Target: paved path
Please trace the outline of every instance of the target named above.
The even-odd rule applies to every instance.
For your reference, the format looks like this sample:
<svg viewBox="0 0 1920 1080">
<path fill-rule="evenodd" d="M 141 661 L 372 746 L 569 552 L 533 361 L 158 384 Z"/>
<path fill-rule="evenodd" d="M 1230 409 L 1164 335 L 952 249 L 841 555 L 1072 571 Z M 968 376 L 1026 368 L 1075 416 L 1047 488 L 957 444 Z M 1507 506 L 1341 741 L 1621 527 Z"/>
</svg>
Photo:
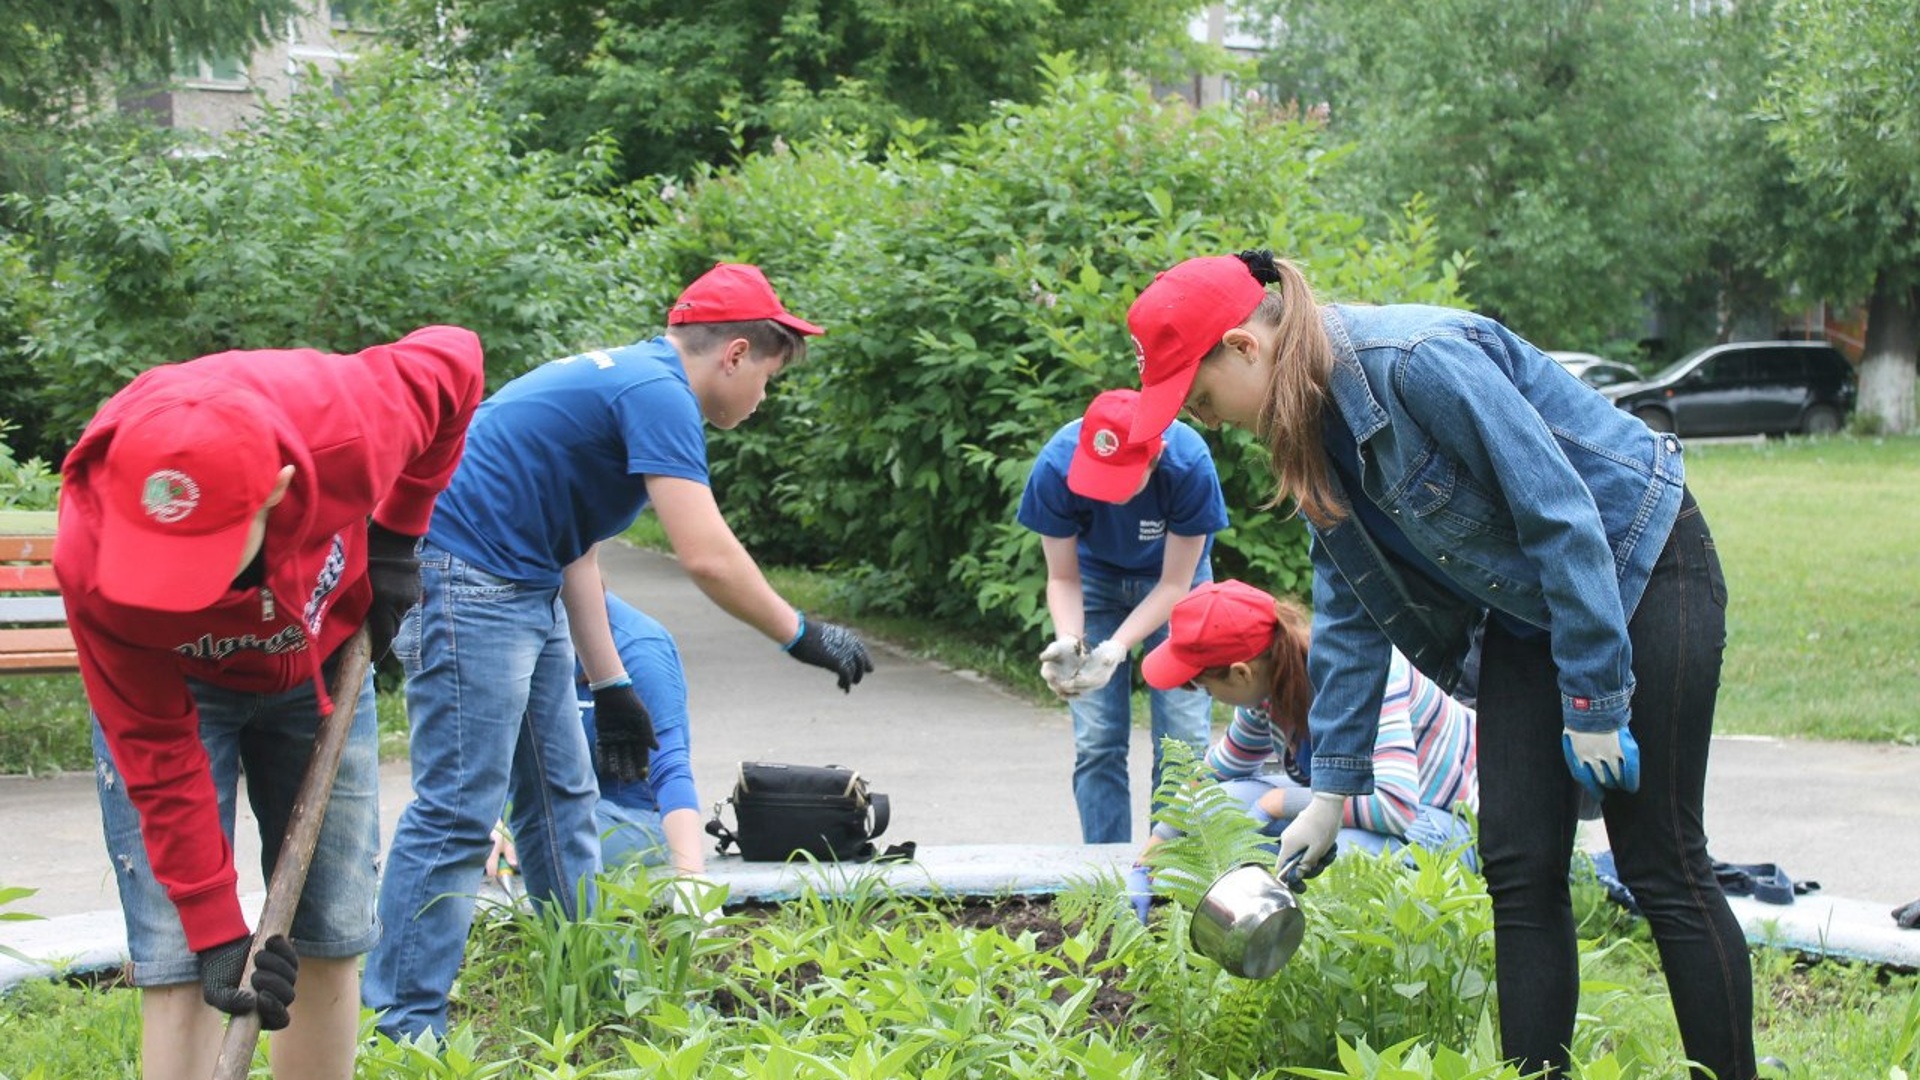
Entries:
<svg viewBox="0 0 1920 1080">
<path fill-rule="evenodd" d="M 849 695 L 840 694 L 827 673 L 789 660 L 774 645 L 709 604 L 668 556 L 617 546 L 604 553 L 604 568 L 615 591 L 660 619 L 678 637 L 689 672 L 697 785 L 708 805 L 727 794 L 737 762 L 759 758 L 856 766 L 893 800 L 893 823 L 886 838 L 930 845 L 1072 845 L 1079 839 L 1070 789 L 1071 737 L 1065 709 L 1035 706 L 967 673 L 920 661 L 880 645 L 874 649 L 877 670 Z M 1706 822 L 1714 856 L 1729 862 L 1777 862 L 1797 879 L 1820 881 L 1826 896 L 1858 901 L 1864 918 L 1920 895 L 1920 748 L 1722 737 L 1714 744 Z M 118 903 L 104 853 L 90 775 L 42 779 L 0 778 L 0 885 L 34 887 L 40 892 L 3 910 L 55 916 L 114 910 Z M 243 800 L 239 847 L 243 891 L 261 889 L 255 829 Z M 388 833 L 410 793 L 404 763 L 383 769 L 383 817 Z M 1136 730 L 1133 757 L 1137 835 L 1143 835 L 1148 754 L 1146 732 Z M 0 945 L 14 929 L 32 924 L 0 922 Z"/>
</svg>

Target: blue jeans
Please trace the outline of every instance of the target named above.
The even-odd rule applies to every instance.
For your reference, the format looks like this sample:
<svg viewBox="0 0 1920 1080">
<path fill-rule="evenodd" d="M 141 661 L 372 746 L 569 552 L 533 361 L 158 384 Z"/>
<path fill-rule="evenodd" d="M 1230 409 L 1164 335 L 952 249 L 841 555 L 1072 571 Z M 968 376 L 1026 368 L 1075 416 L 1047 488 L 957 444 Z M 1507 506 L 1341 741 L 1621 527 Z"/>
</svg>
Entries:
<svg viewBox="0 0 1920 1080">
<path fill-rule="evenodd" d="M 1132 657 L 1119 666 L 1107 684 L 1068 703 L 1074 726 L 1075 760 L 1072 783 L 1085 844 L 1132 841 L 1128 759 L 1131 728 Z M 1198 756 L 1205 753 L 1211 734 L 1211 698 L 1203 692 L 1177 689 L 1169 691 L 1149 690 L 1153 755 L 1152 782 L 1157 791 L 1161 775 L 1161 739 L 1171 737 L 1189 744 Z M 1155 577 L 1106 578 L 1082 575 L 1084 634 L 1090 647 L 1108 639 L 1159 580 Z M 1150 650 L 1166 638 L 1169 629 L 1164 623 L 1143 642 L 1142 650 Z M 1204 565 L 1194 584 L 1211 579 Z"/>
<path fill-rule="evenodd" d="M 1721 1080 L 1750 1080 L 1755 1075 L 1750 954 L 1710 864 L 1703 825 L 1705 778 L 1725 635 L 1726 585 L 1707 525 L 1689 493 L 1628 626 L 1635 680 L 1630 727 L 1641 751 L 1641 781 L 1637 793 L 1607 791 L 1602 808 L 1620 875 L 1641 905 L 1658 948 L 1686 1054 Z M 1547 638 L 1516 639 L 1495 620 L 1488 623 L 1478 701 L 1481 853 L 1493 906 L 1502 1053 L 1526 1071 L 1566 1070 L 1579 993 L 1578 952 L 1567 880 L 1580 799 L 1561 752 L 1562 711 L 1556 669 Z"/>
<path fill-rule="evenodd" d="M 414 798 L 398 821 L 378 898 L 384 937 L 368 957 L 362 1001 L 383 1013 L 378 1029 L 396 1039 L 447 1031 L 447 995 L 461 964 L 494 823 L 510 800 L 510 823 L 529 897 L 557 904 L 571 918 L 583 893 L 590 898 L 601 849 L 593 811 L 599 792 L 573 686 L 574 654 L 558 590 L 508 582 L 423 541 L 420 550 L 424 599 L 403 619 L 393 646 L 406 672 Z"/>
<path fill-rule="evenodd" d="M 661 827 L 661 816 L 657 810 L 629 807 L 604 799 L 598 802 L 595 812 L 603 865 L 612 868 L 633 859 L 651 867 L 668 863 L 670 852 Z"/>
<path fill-rule="evenodd" d="M 289 935 L 299 954 L 319 958 L 348 958 L 367 952 L 380 936 L 374 908 L 379 853 L 378 746 L 374 688 L 371 674 L 362 685 L 320 833 Z M 222 829 L 231 844 L 235 826 L 237 781 L 244 769 L 250 805 L 259 823 L 263 877 L 270 879 L 319 726 L 317 699 L 311 682 L 278 694 L 243 693 L 189 680 L 199 714 L 199 735 L 208 755 Z M 189 947 L 176 909 L 152 874 L 139 821 L 96 718 L 92 732 L 104 837 L 120 894 L 135 986 L 159 986 L 198 982 L 200 964 Z"/>
</svg>

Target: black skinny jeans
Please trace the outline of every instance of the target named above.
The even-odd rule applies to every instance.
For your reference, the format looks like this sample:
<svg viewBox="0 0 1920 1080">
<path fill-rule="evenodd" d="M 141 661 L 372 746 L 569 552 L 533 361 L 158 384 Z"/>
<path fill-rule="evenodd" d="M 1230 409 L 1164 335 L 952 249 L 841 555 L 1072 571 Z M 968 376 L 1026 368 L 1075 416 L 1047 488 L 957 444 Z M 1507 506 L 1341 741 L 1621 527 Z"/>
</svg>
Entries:
<svg viewBox="0 0 1920 1080">
<path fill-rule="evenodd" d="M 1629 626 L 1635 679 L 1630 728 L 1641 750 L 1640 788 L 1633 795 L 1609 790 L 1602 809 L 1619 871 L 1647 918 L 1659 951 L 1686 1054 L 1720 1080 L 1751 1080 L 1756 1074 L 1752 1027 L 1752 975 L 1745 939 L 1712 873 L 1703 824 L 1705 776 L 1725 635 L 1726 585 L 1707 525 L 1689 493 Z M 1567 1067 L 1580 983 L 1575 929 L 1567 878 L 1577 822 L 1578 790 L 1561 755 L 1562 709 L 1548 640 L 1520 640 L 1490 622 L 1484 645 L 1478 703 L 1478 763 L 1481 788 L 1481 852 L 1495 919 L 1496 969 L 1503 1054 L 1527 1073 L 1551 1065 L 1559 1076 Z"/>
</svg>

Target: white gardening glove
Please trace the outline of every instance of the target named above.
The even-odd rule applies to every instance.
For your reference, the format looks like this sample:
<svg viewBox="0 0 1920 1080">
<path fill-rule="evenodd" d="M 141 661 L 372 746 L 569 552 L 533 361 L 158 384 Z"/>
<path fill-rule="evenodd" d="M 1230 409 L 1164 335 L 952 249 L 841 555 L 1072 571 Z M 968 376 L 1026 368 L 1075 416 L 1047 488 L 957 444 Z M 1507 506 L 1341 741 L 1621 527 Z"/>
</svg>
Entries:
<svg viewBox="0 0 1920 1080">
<path fill-rule="evenodd" d="M 1039 654 L 1042 678 L 1055 693 L 1064 698 L 1073 696 L 1067 689 L 1068 681 L 1078 673 L 1087 653 L 1083 641 L 1077 638 L 1061 637 L 1051 643 Z"/>
<path fill-rule="evenodd" d="M 1579 732 L 1563 729 L 1563 755 L 1573 777 L 1596 803 L 1602 801 L 1604 788 L 1635 792 L 1639 786 L 1640 762 L 1639 748 L 1629 729 L 1623 727 L 1611 732 Z"/>
<path fill-rule="evenodd" d="M 1075 675 L 1067 682 L 1067 688 L 1075 696 L 1100 689 L 1109 683 L 1119 665 L 1127 659 L 1128 649 L 1116 641 L 1110 639 L 1101 643 L 1090 651 Z"/>
<path fill-rule="evenodd" d="M 709 927 L 718 922 L 723 913 L 722 909 L 728 892 L 725 887 L 698 873 L 682 873 L 669 881 L 666 888 L 666 903 L 674 912 L 696 918 Z"/>
<path fill-rule="evenodd" d="M 1344 818 L 1345 795 L 1316 791 L 1312 800 L 1282 832 L 1280 838 L 1279 863 L 1284 867 L 1297 856 L 1302 878 L 1316 875 L 1331 856 Z"/>
</svg>

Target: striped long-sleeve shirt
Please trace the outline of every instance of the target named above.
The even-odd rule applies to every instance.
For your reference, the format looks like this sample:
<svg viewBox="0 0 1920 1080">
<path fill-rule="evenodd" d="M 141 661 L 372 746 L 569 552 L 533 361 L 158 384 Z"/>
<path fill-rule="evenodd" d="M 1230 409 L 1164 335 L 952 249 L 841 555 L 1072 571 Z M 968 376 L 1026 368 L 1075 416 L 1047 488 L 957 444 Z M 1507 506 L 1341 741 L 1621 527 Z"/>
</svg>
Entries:
<svg viewBox="0 0 1920 1080">
<path fill-rule="evenodd" d="M 1449 810 L 1462 803 L 1477 810 L 1477 773 L 1474 713 L 1443 692 L 1396 651 L 1392 658 L 1373 752 L 1374 792 L 1346 800 L 1345 825 L 1403 838 L 1419 804 Z M 1207 763 L 1218 779 L 1253 776 L 1269 759 L 1278 757 L 1293 778 L 1310 787 L 1307 765 L 1312 756 L 1307 745 L 1289 745 L 1265 705 L 1237 709 L 1227 732 L 1208 750 Z"/>
</svg>

